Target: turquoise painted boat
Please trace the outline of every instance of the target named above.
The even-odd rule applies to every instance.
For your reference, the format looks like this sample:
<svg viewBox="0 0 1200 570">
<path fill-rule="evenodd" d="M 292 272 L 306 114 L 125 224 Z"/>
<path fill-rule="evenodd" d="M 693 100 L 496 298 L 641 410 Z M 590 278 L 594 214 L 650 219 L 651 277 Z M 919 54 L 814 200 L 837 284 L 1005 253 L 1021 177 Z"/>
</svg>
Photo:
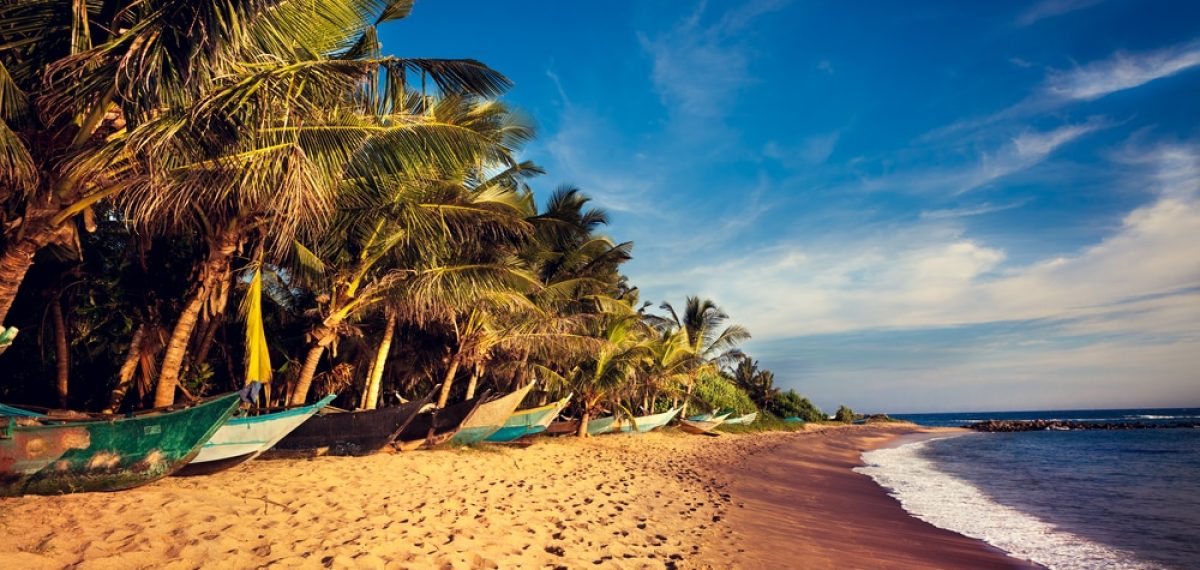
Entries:
<svg viewBox="0 0 1200 570">
<path fill-rule="evenodd" d="M 698 414 L 687 418 L 689 421 L 698 422 L 712 421 L 715 415 L 715 414 L 711 412 L 710 413 Z"/>
<path fill-rule="evenodd" d="M 611 431 L 616 432 L 631 432 L 635 430 L 640 433 L 645 433 L 663 426 L 670 422 L 682 410 L 681 406 L 663 413 L 638 417 L 632 420 L 622 419 L 615 422 Z"/>
<path fill-rule="evenodd" d="M 459 429 L 448 441 L 453 444 L 464 445 L 470 445 L 482 442 L 505 426 L 507 419 L 511 417 L 535 383 L 531 383 L 507 395 L 479 405 L 463 422 Z"/>
<path fill-rule="evenodd" d="M 551 422 L 558 416 L 568 403 L 572 396 L 567 396 L 557 402 L 539 407 L 516 411 L 506 421 L 502 428 L 487 438 L 487 442 L 507 442 L 546 431 Z"/>
<path fill-rule="evenodd" d="M 269 449 L 335 399 L 337 395 L 329 395 L 313 404 L 262 415 L 229 418 L 202 447 L 196 457 L 176 474 L 189 476 L 212 473 L 236 466 L 257 457 Z"/>
<path fill-rule="evenodd" d="M 784 422 L 797 423 L 801 423 L 805 421 L 802 418 L 794 416 L 790 417 L 788 417 L 783 419 Z"/>
<path fill-rule="evenodd" d="M 102 419 L 73 420 L 6 416 L 0 417 L 0 497 L 26 494 L 56 494 L 86 491 L 113 491 L 148 483 L 169 475 L 190 461 L 236 409 L 240 400 L 237 392 L 202 401 L 186 408 Z"/>
<path fill-rule="evenodd" d="M 11 406 L 0 404 L 0 416 L 21 417 L 43 417 L 44 414 L 39 413 Z"/>
</svg>

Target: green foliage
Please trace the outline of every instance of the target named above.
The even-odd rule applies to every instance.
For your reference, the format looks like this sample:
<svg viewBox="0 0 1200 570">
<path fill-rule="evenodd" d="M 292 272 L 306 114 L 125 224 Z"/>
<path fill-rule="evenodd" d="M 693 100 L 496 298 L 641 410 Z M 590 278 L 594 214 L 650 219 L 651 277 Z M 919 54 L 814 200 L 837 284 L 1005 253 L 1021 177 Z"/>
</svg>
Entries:
<svg viewBox="0 0 1200 570">
<path fill-rule="evenodd" d="M 821 421 L 825 419 L 825 414 L 809 400 L 793 390 L 789 390 L 778 395 L 771 404 L 769 411 L 782 418 L 798 417 L 807 422 Z"/>
<path fill-rule="evenodd" d="M 844 405 L 841 405 L 835 415 L 835 421 L 851 423 L 855 420 L 856 416 L 852 409 Z"/>
<path fill-rule="evenodd" d="M 746 393 L 735 385 L 732 381 L 720 374 L 705 370 L 700 373 L 695 384 L 692 395 L 693 409 L 705 410 L 716 409 L 724 410 L 733 409 L 735 414 L 739 415 L 756 411 L 757 408 Z"/>
</svg>

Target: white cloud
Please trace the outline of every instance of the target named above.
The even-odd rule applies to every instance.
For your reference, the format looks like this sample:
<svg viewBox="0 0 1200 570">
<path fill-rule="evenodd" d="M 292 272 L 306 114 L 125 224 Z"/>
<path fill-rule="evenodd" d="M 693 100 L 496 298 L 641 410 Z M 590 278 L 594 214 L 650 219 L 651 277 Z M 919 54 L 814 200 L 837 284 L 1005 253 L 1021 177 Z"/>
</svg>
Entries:
<svg viewBox="0 0 1200 570">
<path fill-rule="evenodd" d="M 1173 145 L 1148 150 L 1136 160 L 1154 171 L 1145 174 L 1143 191 L 1156 193 L 1153 201 L 1130 212 L 1111 235 L 1082 250 L 1021 265 L 1005 265 L 1006 251 L 967 237 L 953 219 L 927 219 L 916 225 L 883 229 L 874 234 L 799 243 L 785 240 L 758 250 L 729 252 L 724 260 L 672 274 L 663 267 L 655 271 L 657 278 L 633 275 L 634 281 L 677 296 L 698 291 L 713 298 L 761 338 L 780 338 L 803 335 L 882 329 L 908 329 L 1038 319 L 1086 322 L 1121 322 L 1135 306 L 1128 300 L 1200 287 L 1200 197 L 1181 194 L 1177 188 L 1200 188 L 1200 175 L 1194 167 L 1198 152 L 1195 146 Z M 1194 298 L 1171 293 L 1157 303 L 1173 303 L 1176 310 L 1195 309 Z"/>
<path fill-rule="evenodd" d="M 1099 4 L 1101 0 L 1041 0 L 1020 14 L 1017 19 L 1017 23 L 1022 26 L 1027 26 L 1044 19 L 1061 15 Z"/>
<path fill-rule="evenodd" d="M 803 138 L 797 146 L 785 146 L 775 141 L 769 141 L 763 148 L 762 154 L 767 157 L 778 161 L 785 166 L 793 167 L 818 165 L 826 162 L 835 149 L 840 138 L 841 130 L 831 132 L 812 135 Z"/>
<path fill-rule="evenodd" d="M 1094 100 L 1115 92 L 1131 89 L 1161 78 L 1168 77 L 1200 65 L 1200 41 L 1193 41 L 1189 43 L 1170 47 L 1153 52 L 1137 54 L 1117 53 L 1111 58 L 1067 71 L 1052 72 L 1046 86 L 1046 91 L 1056 97 L 1067 100 Z"/>
</svg>

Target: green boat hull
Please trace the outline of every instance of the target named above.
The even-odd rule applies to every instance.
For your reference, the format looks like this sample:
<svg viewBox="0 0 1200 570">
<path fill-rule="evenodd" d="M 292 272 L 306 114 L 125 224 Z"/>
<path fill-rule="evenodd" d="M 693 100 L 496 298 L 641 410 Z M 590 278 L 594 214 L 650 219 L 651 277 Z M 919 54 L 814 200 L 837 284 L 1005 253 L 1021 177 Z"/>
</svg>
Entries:
<svg viewBox="0 0 1200 570">
<path fill-rule="evenodd" d="M 211 399 L 181 410 L 102 420 L 80 421 L 48 421 L 45 425 L 18 425 L 17 418 L 9 416 L 0 417 L 0 497 L 26 494 L 57 494 L 90 491 L 111 491 L 129 488 L 165 477 L 189 462 L 238 406 L 239 396 L 235 393 Z"/>
</svg>

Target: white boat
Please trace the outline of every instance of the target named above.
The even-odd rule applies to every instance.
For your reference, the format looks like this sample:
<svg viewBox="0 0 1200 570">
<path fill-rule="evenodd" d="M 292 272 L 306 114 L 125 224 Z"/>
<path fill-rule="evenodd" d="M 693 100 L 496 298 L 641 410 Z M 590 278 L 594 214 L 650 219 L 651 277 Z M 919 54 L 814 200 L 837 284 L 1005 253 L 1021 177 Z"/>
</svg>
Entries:
<svg viewBox="0 0 1200 570">
<path fill-rule="evenodd" d="M 614 422 L 611 432 L 630 432 L 635 430 L 642 433 L 647 432 L 667 424 L 679 413 L 682 408 L 681 406 L 663 413 L 638 417 L 631 420 L 623 418 Z"/>
<path fill-rule="evenodd" d="M 726 425 L 747 425 L 753 423 L 757 418 L 758 412 L 754 412 L 733 418 L 726 419 L 723 423 Z"/>
<path fill-rule="evenodd" d="M 336 395 L 330 395 L 313 404 L 264 415 L 229 418 L 202 447 L 197 456 L 176 474 L 182 475 L 196 475 L 216 472 L 253 459 L 270 448 L 306 421 L 334 399 Z"/>
</svg>

